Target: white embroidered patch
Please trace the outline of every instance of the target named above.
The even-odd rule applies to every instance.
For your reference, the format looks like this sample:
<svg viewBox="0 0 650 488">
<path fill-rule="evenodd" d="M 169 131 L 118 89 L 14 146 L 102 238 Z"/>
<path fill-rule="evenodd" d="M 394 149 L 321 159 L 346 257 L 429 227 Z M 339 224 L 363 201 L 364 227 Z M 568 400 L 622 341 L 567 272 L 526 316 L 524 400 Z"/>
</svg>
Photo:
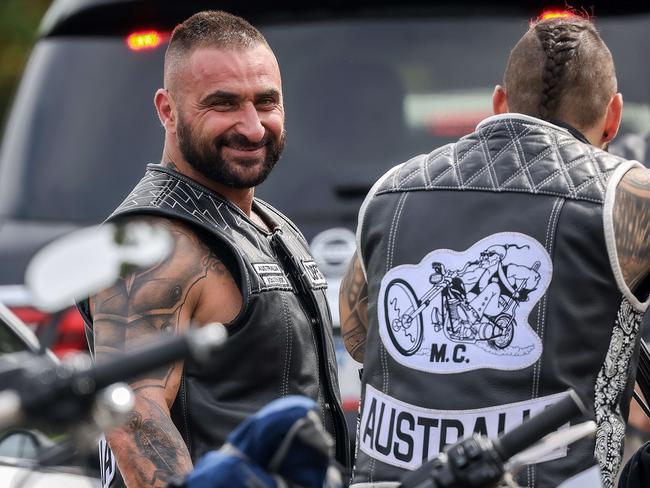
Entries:
<svg viewBox="0 0 650 488">
<path fill-rule="evenodd" d="M 306 277 L 313 288 L 321 288 L 327 286 L 327 282 L 325 277 L 314 260 L 310 260 L 308 261 L 302 261 L 302 265 L 304 269 Z"/>
<path fill-rule="evenodd" d="M 98 441 L 101 483 L 102 488 L 109 488 L 116 474 L 116 465 L 114 456 L 103 434 Z"/>
<path fill-rule="evenodd" d="M 271 274 L 284 274 L 281 268 L 278 264 L 274 263 L 253 263 L 252 265 L 257 273 L 260 275 Z"/>
<path fill-rule="evenodd" d="M 498 233 L 481 240 L 464 252 L 442 249 L 431 251 L 417 265 L 401 265 L 391 269 L 382 279 L 377 308 L 381 339 L 388 352 L 399 363 L 410 368 L 433 373 L 455 373 L 482 368 L 509 370 L 521 369 L 531 365 L 541 356 L 542 342 L 527 321 L 530 312 L 546 291 L 552 277 L 552 262 L 544 247 L 532 237 L 519 233 Z"/>
<path fill-rule="evenodd" d="M 261 280 L 267 288 L 285 288 L 291 286 L 282 269 L 277 263 L 253 263 L 252 266 L 259 276 Z"/>
<path fill-rule="evenodd" d="M 417 468 L 424 462 L 435 457 L 448 446 L 475 433 L 488 436 L 493 439 L 519 425 L 526 419 L 537 414 L 566 396 L 565 392 L 526 401 L 478 409 L 460 411 L 427 409 L 400 401 L 385 394 L 367 384 L 359 430 L 359 448 L 373 458 L 392 465 L 411 470 Z M 538 458 L 537 462 L 542 462 L 566 456 L 568 448 L 564 447 L 556 450 L 546 456 Z"/>
</svg>

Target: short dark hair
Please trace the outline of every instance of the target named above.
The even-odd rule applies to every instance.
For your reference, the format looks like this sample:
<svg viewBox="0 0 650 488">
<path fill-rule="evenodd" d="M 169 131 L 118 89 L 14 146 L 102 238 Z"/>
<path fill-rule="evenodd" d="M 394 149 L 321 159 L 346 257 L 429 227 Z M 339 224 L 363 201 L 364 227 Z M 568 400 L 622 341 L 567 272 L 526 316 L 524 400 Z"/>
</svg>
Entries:
<svg viewBox="0 0 650 488">
<path fill-rule="evenodd" d="M 187 58 L 194 49 L 202 47 L 211 47 L 227 49 L 246 49 L 261 44 L 268 47 L 267 41 L 258 29 L 242 18 L 223 11 L 209 10 L 196 13 L 174 28 L 165 55 L 165 86 L 170 82 L 169 78 L 174 69 L 182 60 Z"/>
<path fill-rule="evenodd" d="M 582 129 L 591 128 L 605 113 L 609 102 L 617 90 L 617 84 L 614 63 L 610 52 L 591 21 L 580 16 L 573 15 L 568 17 L 543 20 L 533 23 L 511 52 L 504 77 L 504 83 L 510 111 L 527 114 L 546 120 L 558 120 L 571 123 Z"/>
</svg>

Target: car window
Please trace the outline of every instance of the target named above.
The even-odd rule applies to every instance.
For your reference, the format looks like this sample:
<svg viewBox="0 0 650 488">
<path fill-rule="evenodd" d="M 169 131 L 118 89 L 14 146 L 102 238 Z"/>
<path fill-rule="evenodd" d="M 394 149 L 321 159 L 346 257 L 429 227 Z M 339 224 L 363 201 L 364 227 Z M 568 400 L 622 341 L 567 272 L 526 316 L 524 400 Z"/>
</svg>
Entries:
<svg viewBox="0 0 650 488">
<path fill-rule="evenodd" d="M 509 50 L 527 27 L 527 21 L 508 17 L 475 17 L 465 18 L 377 19 L 262 25 L 262 30 L 277 55 L 282 71 L 286 110 L 287 141 L 285 153 L 273 174 L 259 189 L 257 194 L 302 221 L 316 222 L 325 216 L 346 215 L 352 219 L 371 183 L 393 165 L 471 132 L 477 122 L 491 112 L 490 95 L 495 84 L 500 82 Z M 153 94 L 161 84 L 164 46 L 150 51 L 130 51 L 121 37 L 57 37 L 40 41 L 35 49 L 8 124 L 0 161 L 0 214 L 34 220 L 100 221 L 119 203 L 142 174 L 144 163 L 159 161 L 164 134 L 153 108 Z M 622 137 L 629 132 L 644 138 L 650 131 L 650 64 L 650 45 L 646 41 L 650 16 L 597 18 L 596 21 L 615 58 L 625 105 Z"/>
</svg>

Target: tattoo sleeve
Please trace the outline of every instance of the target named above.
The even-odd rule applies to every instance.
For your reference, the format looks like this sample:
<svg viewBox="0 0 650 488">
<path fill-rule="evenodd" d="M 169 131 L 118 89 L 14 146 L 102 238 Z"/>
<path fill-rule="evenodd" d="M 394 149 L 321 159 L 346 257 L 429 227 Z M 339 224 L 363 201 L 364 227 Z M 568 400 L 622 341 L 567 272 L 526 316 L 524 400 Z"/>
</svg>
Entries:
<svg viewBox="0 0 650 488">
<path fill-rule="evenodd" d="M 197 286 L 209 273 L 224 266 L 196 237 L 192 232 L 177 224 L 164 223 L 174 238 L 174 249 L 169 257 L 146 270 L 135 272 L 121 279 L 117 284 L 93 297 L 94 337 L 96 361 L 104 361 L 114 353 L 128 351 L 134 344 L 153 341 L 162 334 L 176 334 L 189 327 Z M 189 472 L 192 468 L 190 455 L 180 434 L 170 419 L 170 410 L 179 388 L 182 372 L 182 363 L 176 363 L 136 379 L 131 385 L 136 394 L 136 404 L 125 425 L 108 434 L 107 438 L 115 454 L 121 473 L 129 486 L 148 487 L 165 486 L 172 476 Z"/>
<path fill-rule="evenodd" d="M 618 257 L 626 284 L 634 291 L 647 276 L 650 268 L 650 172 L 646 169 L 636 168 L 629 171 L 620 182 L 617 189 L 614 208 L 614 228 Z"/>
<path fill-rule="evenodd" d="M 341 329 L 345 347 L 353 358 L 359 362 L 363 362 L 368 326 L 368 308 L 367 285 L 357 254 L 355 254 L 349 265 L 341 283 L 339 305 Z"/>
</svg>

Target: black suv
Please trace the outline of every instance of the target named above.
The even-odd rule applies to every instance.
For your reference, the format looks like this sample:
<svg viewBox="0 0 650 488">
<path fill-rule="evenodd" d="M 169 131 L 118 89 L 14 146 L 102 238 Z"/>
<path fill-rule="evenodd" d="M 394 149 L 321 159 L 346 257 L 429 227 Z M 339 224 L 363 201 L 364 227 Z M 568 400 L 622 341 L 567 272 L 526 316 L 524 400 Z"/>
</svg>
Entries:
<svg viewBox="0 0 650 488">
<path fill-rule="evenodd" d="M 41 25 L 40 33 L 7 122 L 0 157 L 0 299 L 30 324 L 42 323 L 47 316 L 32 307 L 23 286 L 24 267 L 34 251 L 55 237 L 77 226 L 100 222 L 120 202 L 143 173 L 145 162 L 159 162 L 164 134 L 153 108 L 153 94 L 162 82 L 163 55 L 167 37 L 175 24 L 202 8 L 220 8 L 246 17 L 262 30 L 279 59 L 283 80 L 288 138 L 284 157 L 269 179 L 256 193 L 289 215 L 303 231 L 329 281 L 335 319 L 338 286 L 343 268 L 353 249 L 357 210 L 372 182 L 393 165 L 471 132 L 476 123 L 491 112 L 491 90 L 501 79 L 509 50 L 545 5 L 533 2 L 447 2 L 322 0 L 318 2 L 270 2 L 126 0 L 55 0 Z M 650 129 L 650 14 L 628 10 L 626 2 L 617 2 L 616 11 L 592 1 L 602 35 L 613 51 L 626 104 L 620 139 L 629 150 L 638 150 Z M 75 311 L 63 317 L 56 352 L 83 346 L 82 326 Z M 344 354 L 340 354 L 343 392 L 351 409 L 357 408 L 356 365 Z"/>
</svg>

